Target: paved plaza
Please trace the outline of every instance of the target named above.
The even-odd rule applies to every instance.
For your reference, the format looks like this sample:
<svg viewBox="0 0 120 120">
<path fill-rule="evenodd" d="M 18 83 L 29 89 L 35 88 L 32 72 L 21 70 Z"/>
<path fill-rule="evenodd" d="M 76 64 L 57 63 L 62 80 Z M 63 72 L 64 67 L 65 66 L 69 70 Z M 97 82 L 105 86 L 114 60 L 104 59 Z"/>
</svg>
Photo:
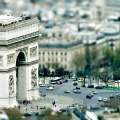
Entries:
<svg viewBox="0 0 120 120">
<path fill-rule="evenodd" d="M 56 109 L 57 108 L 61 108 L 65 107 L 70 106 L 73 104 L 74 104 L 74 99 L 72 99 L 72 98 L 60 95 L 45 94 L 47 95 L 44 97 L 40 97 L 39 99 L 35 100 L 34 100 L 29 104 L 20 104 L 20 108 L 21 112 L 23 112 L 27 110 L 28 111 L 32 111 L 32 112 L 40 110 L 43 108 L 44 110 L 44 107 L 49 108 L 54 108 L 55 106 L 53 106 L 52 102 L 55 101 Z"/>
</svg>

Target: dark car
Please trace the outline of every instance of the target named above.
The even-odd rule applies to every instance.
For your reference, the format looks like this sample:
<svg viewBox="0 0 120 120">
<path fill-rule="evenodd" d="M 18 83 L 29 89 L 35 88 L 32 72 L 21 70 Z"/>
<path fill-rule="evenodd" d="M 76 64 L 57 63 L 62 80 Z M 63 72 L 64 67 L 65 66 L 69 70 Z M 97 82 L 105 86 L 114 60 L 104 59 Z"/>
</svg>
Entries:
<svg viewBox="0 0 120 120">
<path fill-rule="evenodd" d="M 32 113 L 30 112 L 25 112 L 22 114 L 26 117 L 32 116 Z"/>
<path fill-rule="evenodd" d="M 73 84 L 74 86 L 78 85 L 78 83 L 74 82 Z"/>
<path fill-rule="evenodd" d="M 35 112 L 36 117 L 37 116 L 42 115 L 42 113 L 37 111 L 38 112 Z"/>
<path fill-rule="evenodd" d="M 76 89 L 80 89 L 81 88 L 77 86 Z"/>
<path fill-rule="evenodd" d="M 90 106 L 90 110 L 97 110 L 101 108 L 97 106 Z"/>
<path fill-rule="evenodd" d="M 110 98 L 114 98 L 114 95 L 110 95 Z"/>
<path fill-rule="evenodd" d="M 102 86 L 96 86 L 95 89 L 102 89 Z"/>
<path fill-rule="evenodd" d="M 91 95 L 87 95 L 86 98 L 91 99 L 93 97 Z"/>
<path fill-rule="evenodd" d="M 94 85 L 88 85 L 88 88 L 94 88 Z"/>
</svg>

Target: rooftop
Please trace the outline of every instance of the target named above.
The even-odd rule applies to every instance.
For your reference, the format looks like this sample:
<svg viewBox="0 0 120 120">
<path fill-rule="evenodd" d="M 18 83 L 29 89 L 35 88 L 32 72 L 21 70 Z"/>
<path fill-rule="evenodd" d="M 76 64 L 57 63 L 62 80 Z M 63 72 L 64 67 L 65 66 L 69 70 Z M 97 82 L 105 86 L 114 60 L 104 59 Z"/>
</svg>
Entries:
<svg viewBox="0 0 120 120">
<path fill-rule="evenodd" d="M 0 24 L 3 24 L 1 25 L 5 24 L 9 24 L 13 22 L 16 22 L 23 19 L 20 17 L 16 17 L 12 15 L 0 15 Z"/>
</svg>

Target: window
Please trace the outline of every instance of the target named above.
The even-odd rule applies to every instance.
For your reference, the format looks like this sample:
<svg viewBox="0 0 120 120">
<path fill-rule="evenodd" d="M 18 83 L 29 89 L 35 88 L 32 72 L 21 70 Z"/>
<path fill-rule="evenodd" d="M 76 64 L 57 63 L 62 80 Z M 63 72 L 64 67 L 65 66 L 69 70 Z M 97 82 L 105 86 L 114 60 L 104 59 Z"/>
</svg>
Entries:
<svg viewBox="0 0 120 120">
<path fill-rule="evenodd" d="M 58 55 L 57 51 L 56 54 L 57 55 Z"/>
<path fill-rule="evenodd" d="M 52 55 L 54 55 L 54 52 L 52 52 Z"/>
<path fill-rule="evenodd" d="M 53 37 L 55 37 L 55 33 L 53 33 Z"/>
<path fill-rule="evenodd" d="M 66 55 L 67 55 L 66 51 L 65 54 Z"/>
<path fill-rule="evenodd" d="M 63 55 L 62 51 L 61 54 L 62 55 Z"/>
<path fill-rule="evenodd" d="M 65 58 L 65 61 L 67 61 L 67 58 Z"/>
<path fill-rule="evenodd" d="M 49 51 L 48 54 L 49 55 L 50 55 Z"/>
<path fill-rule="evenodd" d="M 52 57 L 52 62 L 54 62 L 54 59 Z"/>
<path fill-rule="evenodd" d="M 42 37 L 47 37 L 48 36 L 47 33 L 42 33 Z"/>
<path fill-rule="evenodd" d="M 66 70 L 67 66 L 67 65 L 64 66 Z"/>
<path fill-rule="evenodd" d="M 45 54 L 43 51 L 43 56 Z"/>
</svg>

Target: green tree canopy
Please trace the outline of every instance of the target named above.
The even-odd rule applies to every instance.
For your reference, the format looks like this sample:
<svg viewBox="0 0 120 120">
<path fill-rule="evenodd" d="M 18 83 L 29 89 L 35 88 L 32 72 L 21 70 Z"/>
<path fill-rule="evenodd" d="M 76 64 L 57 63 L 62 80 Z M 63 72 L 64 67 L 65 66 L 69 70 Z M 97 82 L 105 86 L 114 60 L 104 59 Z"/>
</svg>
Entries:
<svg viewBox="0 0 120 120">
<path fill-rule="evenodd" d="M 72 58 L 71 63 L 73 66 L 73 68 L 74 66 L 76 71 L 80 70 L 84 70 L 84 69 L 86 62 L 84 58 L 84 55 L 82 53 L 76 52 L 75 53 Z"/>
<path fill-rule="evenodd" d="M 120 56 L 116 57 L 115 56 L 113 63 L 113 67 L 112 67 L 115 72 L 116 70 L 120 69 Z"/>
<path fill-rule="evenodd" d="M 27 118 L 25 119 L 22 118 L 22 114 L 18 109 L 12 108 L 14 109 L 6 109 L 5 111 L 9 118 L 9 120 L 29 120 Z"/>
</svg>

